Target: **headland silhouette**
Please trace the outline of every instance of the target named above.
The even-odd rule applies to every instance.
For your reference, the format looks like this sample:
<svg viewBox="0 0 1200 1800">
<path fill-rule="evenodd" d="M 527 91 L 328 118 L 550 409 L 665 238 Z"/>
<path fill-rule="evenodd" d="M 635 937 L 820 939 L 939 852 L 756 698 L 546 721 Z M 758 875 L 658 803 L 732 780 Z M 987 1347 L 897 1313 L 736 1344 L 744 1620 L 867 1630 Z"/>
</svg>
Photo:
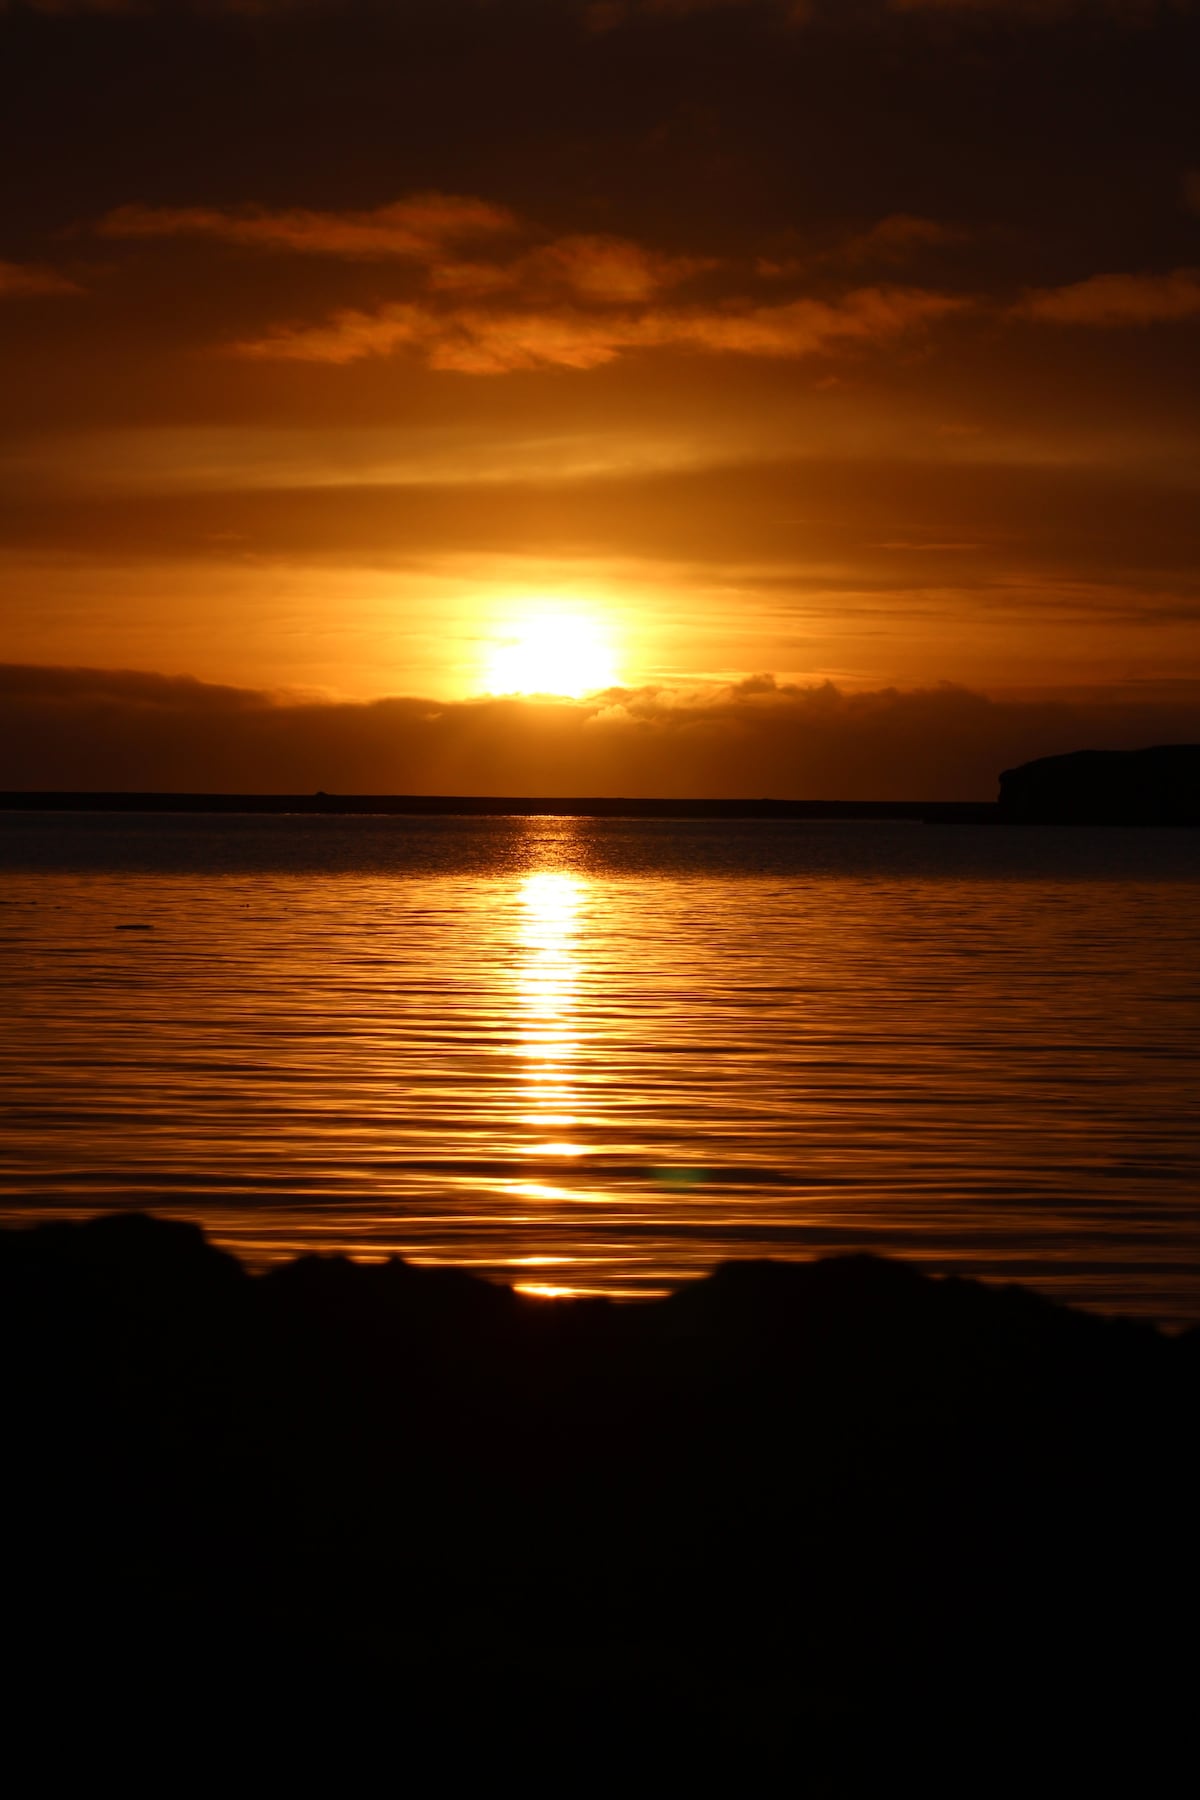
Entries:
<svg viewBox="0 0 1200 1800">
<path fill-rule="evenodd" d="M 1082 751 L 1039 759 L 1001 773 L 999 815 L 1014 823 L 1147 825 L 1200 825 L 1200 745 L 1178 744 L 1151 747 L 1134 751 Z"/>
</svg>

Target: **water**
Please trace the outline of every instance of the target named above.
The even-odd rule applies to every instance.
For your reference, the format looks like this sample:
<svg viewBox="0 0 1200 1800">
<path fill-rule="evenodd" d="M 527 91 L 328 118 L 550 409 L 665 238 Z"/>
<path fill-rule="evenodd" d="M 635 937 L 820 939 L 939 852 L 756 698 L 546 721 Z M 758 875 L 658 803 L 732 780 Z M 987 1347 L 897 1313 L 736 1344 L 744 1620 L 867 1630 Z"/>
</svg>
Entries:
<svg viewBox="0 0 1200 1800">
<path fill-rule="evenodd" d="M 0 1216 L 12 1221 L 135 1205 L 197 1220 L 255 1264 L 310 1248 L 456 1264 L 543 1293 L 653 1294 L 732 1256 L 801 1257 L 863 1247 L 987 1277 L 1020 1279 L 1061 1298 L 1178 1323 L 1200 1319 L 1200 834 L 825 823 L 72 815 L 0 815 Z"/>
</svg>

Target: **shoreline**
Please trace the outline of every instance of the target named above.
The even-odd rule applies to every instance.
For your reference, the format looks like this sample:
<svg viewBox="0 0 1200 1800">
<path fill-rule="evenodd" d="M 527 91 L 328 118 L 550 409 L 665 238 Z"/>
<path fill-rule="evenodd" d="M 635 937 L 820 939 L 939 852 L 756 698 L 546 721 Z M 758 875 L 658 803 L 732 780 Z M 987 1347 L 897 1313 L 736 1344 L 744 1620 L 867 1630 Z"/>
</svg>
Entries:
<svg viewBox="0 0 1200 1800">
<path fill-rule="evenodd" d="M 553 797 L 466 795 L 202 793 L 198 792 L 13 790 L 0 792 L 0 814 L 57 813 L 246 816 L 332 816 L 458 818 L 582 818 L 610 820 L 821 822 L 904 822 L 936 826 L 966 825 L 1011 828 L 1197 829 L 1200 815 L 1194 807 L 1177 812 L 1161 807 L 1055 805 L 1039 810 L 1006 805 L 1003 801 L 871 801 L 744 799 L 681 799 L 579 796 Z"/>
<path fill-rule="evenodd" d="M 0 811 L 21 812 L 37 811 L 246 814 L 366 815 L 635 818 L 655 819 L 882 820 L 993 822 L 999 812 L 996 803 L 901 801 L 811 801 L 580 797 L 541 797 L 458 795 L 220 794 L 216 793 L 47 791 L 23 790 L 0 792 Z"/>
</svg>

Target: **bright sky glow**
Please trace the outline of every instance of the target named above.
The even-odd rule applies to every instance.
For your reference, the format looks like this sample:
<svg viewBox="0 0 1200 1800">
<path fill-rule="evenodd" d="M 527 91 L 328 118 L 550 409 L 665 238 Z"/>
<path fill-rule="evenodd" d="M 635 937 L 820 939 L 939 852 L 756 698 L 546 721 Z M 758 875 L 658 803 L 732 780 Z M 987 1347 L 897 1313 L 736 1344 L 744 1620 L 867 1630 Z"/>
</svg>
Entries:
<svg viewBox="0 0 1200 1800">
<path fill-rule="evenodd" d="M 490 647 L 486 658 L 485 690 L 494 694 L 550 694 L 577 698 L 616 685 L 618 677 L 615 653 L 603 626 L 594 618 L 578 613 L 547 610 L 522 617 L 501 640 Z"/>
</svg>

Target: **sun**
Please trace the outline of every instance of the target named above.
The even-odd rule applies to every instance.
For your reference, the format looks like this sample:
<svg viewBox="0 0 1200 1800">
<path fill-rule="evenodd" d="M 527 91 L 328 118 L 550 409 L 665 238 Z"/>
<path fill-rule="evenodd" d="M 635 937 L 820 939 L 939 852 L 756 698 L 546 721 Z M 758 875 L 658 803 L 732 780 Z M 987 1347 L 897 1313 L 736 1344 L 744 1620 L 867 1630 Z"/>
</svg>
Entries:
<svg viewBox="0 0 1200 1800">
<path fill-rule="evenodd" d="M 614 652 L 605 630 L 595 619 L 580 613 L 548 610 L 519 618 L 501 640 L 492 644 L 486 658 L 486 689 L 493 694 L 539 694 L 579 697 L 615 685 L 618 679 Z"/>
</svg>

